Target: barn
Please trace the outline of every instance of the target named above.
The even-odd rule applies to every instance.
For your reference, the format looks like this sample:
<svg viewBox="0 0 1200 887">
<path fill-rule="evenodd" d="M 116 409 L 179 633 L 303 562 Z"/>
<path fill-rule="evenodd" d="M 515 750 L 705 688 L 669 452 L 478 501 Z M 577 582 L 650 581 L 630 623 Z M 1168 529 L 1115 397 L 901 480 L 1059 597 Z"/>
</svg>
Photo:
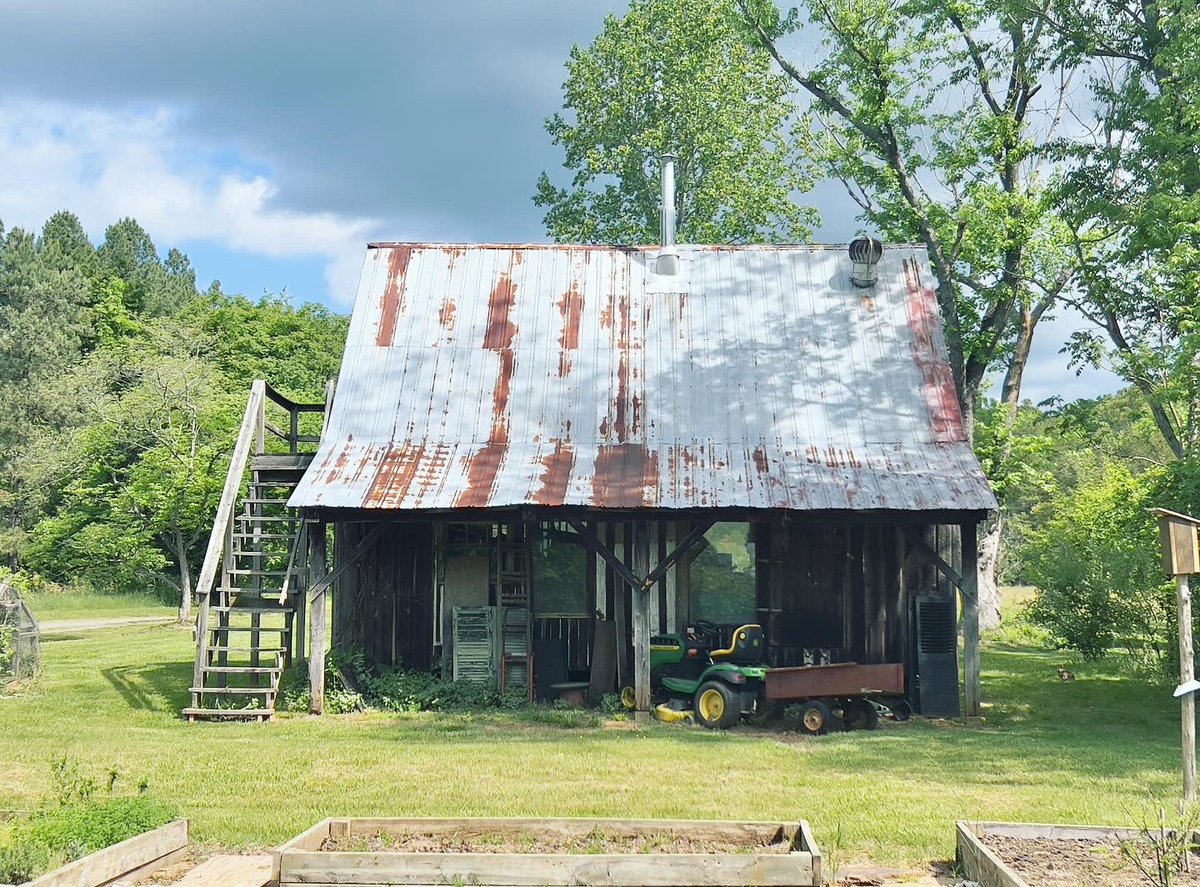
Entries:
<svg viewBox="0 0 1200 887">
<path fill-rule="evenodd" d="M 211 575 L 201 577 L 202 625 L 192 712 L 212 711 L 202 693 L 229 683 L 219 669 L 239 604 L 259 609 L 256 638 L 264 635 L 266 583 L 287 610 L 278 662 L 304 652 L 307 620 L 314 711 L 322 708 L 325 649 L 360 650 L 384 667 L 431 670 L 462 680 L 491 680 L 545 699 L 550 683 L 593 678 L 601 655 L 607 683 L 634 686 L 639 708 L 648 706 L 647 651 L 654 637 L 700 622 L 762 625 L 769 664 L 902 663 L 913 708 L 930 716 L 979 714 L 976 528 L 996 501 L 971 447 L 956 398 L 928 258 L 921 247 L 892 244 L 852 259 L 843 245 L 620 246 L 376 243 L 367 250 L 341 371 L 329 404 L 304 406 L 273 396 L 292 417 L 289 455 L 269 454 L 261 426 L 245 426 L 249 494 L 242 479 L 226 489 L 232 522 L 243 498 L 241 531 L 218 527 L 231 548 L 253 551 L 255 534 L 284 536 L 282 579 L 243 572 L 215 540 Z M 326 412 L 315 453 L 304 454 L 300 416 Z M 253 522 L 257 514 L 279 503 L 286 532 L 269 534 Z M 262 493 L 273 482 L 287 501 Z"/>
</svg>

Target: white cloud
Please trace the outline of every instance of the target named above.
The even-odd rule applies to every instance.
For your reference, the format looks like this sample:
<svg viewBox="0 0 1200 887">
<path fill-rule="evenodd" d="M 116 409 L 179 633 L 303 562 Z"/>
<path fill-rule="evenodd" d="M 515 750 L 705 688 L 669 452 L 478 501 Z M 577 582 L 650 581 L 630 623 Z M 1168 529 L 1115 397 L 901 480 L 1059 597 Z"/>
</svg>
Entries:
<svg viewBox="0 0 1200 887">
<path fill-rule="evenodd" d="M 0 218 L 6 225 L 36 228 L 51 214 L 66 207 L 77 214 L 91 235 L 98 238 L 106 225 L 126 215 L 136 218 L 158 243 L 172 244 L 190 240 L 210 241 L 226 248 L 273 258 L 322 257 L 331 298 L 345 306 L 352 300 L 365 243 L 379 234 L 379 221 L 326 212 L 302 212 L 282 208 L 275 200 L 278 189 L 267 174 L 250 171 L 230 145 L 199 146 L 180 137 L 181 112 L 167 107 L 118 111 L 53 102 L 0 101 Z"/>
</svg>

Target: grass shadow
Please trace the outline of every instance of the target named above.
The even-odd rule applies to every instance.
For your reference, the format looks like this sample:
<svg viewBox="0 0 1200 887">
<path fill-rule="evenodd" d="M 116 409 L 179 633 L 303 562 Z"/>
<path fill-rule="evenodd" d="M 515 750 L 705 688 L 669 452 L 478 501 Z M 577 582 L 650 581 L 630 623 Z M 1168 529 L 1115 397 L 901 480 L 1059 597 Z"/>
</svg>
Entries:
<svg viewBox="0 0 1200 887">
<path fill-rule="evenodd" d="M 171 662 L 135 665 L 125 665 L 102 669 L 101 673 L 130 708 L 161 713 L 176 714 L 189 703 L 193 664 L 184 662 Z"/>
</svg>

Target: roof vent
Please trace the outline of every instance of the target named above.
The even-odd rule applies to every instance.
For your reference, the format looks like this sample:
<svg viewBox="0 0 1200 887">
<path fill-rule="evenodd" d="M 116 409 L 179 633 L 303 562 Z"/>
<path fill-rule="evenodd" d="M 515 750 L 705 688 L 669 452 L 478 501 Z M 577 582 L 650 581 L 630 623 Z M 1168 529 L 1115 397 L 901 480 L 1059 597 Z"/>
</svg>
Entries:
<svg viewBox="0 0 1200 887">
<path fill-rule="evenodd" d="M 852 263 L 851 276 L 851 282 L 857 287 L 870 287 L 875 284 L 878 276 L 877 267 L 883 255 L 883 243 L 879 240 L 865 235 L 852 241 L 849 245 L 848 251 Z"/>
<path fill-rule="evenodd" d="M 675 172 L 674 167 L 675 155 L 666 152 L 661 158 L 662 165 L 661 178 L 661 222 L 660 226 L 661 248 L 656 263 L 656 272 L 661 275 L 674 275 L 678 273 L 679 258 L 676 246 Z"/>
</svg>

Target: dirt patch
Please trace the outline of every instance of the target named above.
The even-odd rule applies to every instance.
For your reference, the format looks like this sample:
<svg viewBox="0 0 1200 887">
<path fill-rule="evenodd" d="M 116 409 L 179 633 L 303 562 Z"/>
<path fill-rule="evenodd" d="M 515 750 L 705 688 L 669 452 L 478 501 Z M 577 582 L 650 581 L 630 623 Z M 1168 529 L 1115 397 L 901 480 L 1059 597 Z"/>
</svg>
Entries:
<svg viewBox="0 0 1200 887">
<path fill-rule="evenodd" d="M 321 851 L 439 853 L 604 854 L 655 854 L 680 853 L 705 854 L 788 853 L 791 849 L 786 839 L 734 840 L 697 839 L 668 833 L 647 833 L 643 835 L 611 835 L 598 829 L 585 834 L 572 836 L 556 835 L 467 835 L 421 834 L 395 835 L 382 833 L 327 838 L 320 847 Z"/>
<path fill-rule="evenodd" d="M 1018 838 L 985 834 L 981 840 L 1021 877 L 1030 887 L 1133 887 L 1153 887 L 1154 882 L 1144 876 L 1132 862 L 1122 856 L 1118 840 Z M 1171 883 L 1176 887 L 1200 887 L 1200 855 L 1192 854 L 1191 871 L 1177 874 Z M 1152 859 L 1153 853 L 1149 845 L 1139 845 L 1144 859 Z"/>
</svg>

